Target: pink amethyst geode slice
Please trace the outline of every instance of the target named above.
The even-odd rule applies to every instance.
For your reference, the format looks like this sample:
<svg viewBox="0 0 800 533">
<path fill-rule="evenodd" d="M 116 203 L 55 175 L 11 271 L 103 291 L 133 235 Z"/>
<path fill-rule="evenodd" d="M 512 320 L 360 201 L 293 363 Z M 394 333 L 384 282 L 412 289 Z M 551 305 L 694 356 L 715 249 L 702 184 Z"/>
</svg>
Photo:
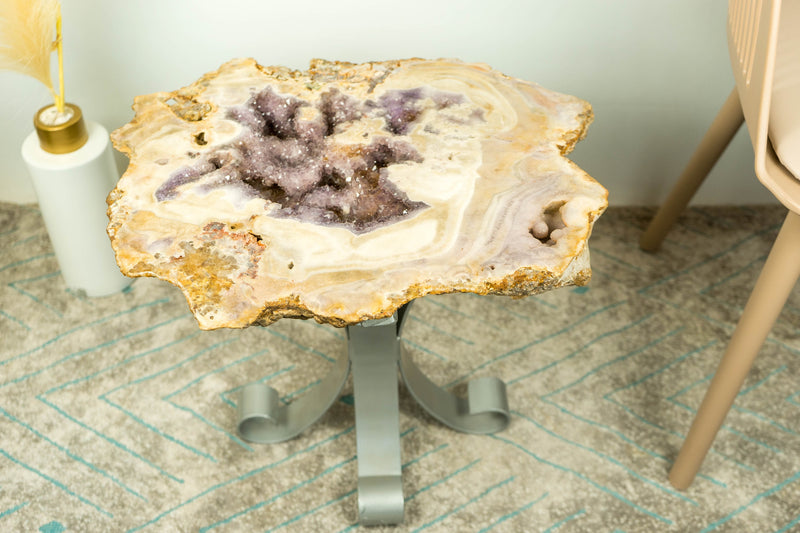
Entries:
<svg viewBox="0 0 800 533">
<path fill-rule="evenodd" d="M 130 157 L 130 166 L 109 196 L 109 234 L 120 268 L 128 276 L 155 276 L 181 287 L 202 329 L 267 325 L 284 317 L 311 318 L 338 326 L 389 316 L 404 303 L 427 294 L 462 292 L 524 296 L 567 285 L 586 283 L 591 275 L 587 244 L 593 223 L 607 206 L 607 191 L 564 156 L 584 134 L 593 114 L 588 103 L 502 74 L 484 65 L 448 60 L 408 60 L 355 64 L 314 60 L 307 72 L 258 65 L 253 59 L 233 60 L 184 89 L 136 97 L 134 120 L 111 134 L 115 147 Z"/>
</svg>

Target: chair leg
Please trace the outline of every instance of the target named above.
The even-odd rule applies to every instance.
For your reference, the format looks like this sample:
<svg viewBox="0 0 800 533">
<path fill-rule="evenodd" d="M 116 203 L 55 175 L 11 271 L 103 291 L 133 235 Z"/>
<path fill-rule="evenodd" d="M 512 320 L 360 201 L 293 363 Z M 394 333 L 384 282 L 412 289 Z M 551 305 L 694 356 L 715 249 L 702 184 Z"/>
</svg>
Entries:
<svg viewBox="0 0 800 533">
<path fill-rule="evenodd" d="M 704 398 L 669 475 L 669 479 L 673 486 L 679 489 L 686 489 L 692 482 L 700 466 L 737 395 L 761 347 L 800 276 L 800 248 L 797 244 L 800 240 L 800 215 L 790 211 L 773 246 Z"/>
<path fill-rule="evenodd" d="M 646 251 L 656 251 L 661 245 L 664 238 L 700 186 L 740 127 L 744 120 L 737 90 L 734 88 L 715 118 L 669 195 L 640 239 L 640 247 Z"/>
</svg>

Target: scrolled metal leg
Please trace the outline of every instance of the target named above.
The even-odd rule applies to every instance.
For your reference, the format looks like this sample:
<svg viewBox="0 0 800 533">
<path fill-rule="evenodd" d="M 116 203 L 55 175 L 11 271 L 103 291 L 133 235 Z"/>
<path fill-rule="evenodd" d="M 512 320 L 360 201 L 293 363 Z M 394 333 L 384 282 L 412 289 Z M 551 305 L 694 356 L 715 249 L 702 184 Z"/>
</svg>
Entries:
<svg viewBox="0 0 800 533">
<path fill-rule="evenodd" d="M 469 381 L 467 398 L 460 398 L 438 387 L 421 372 L 408 354 L 401 354 L 400 336 L 409 308 L 408 303 L 390 318 L 367 321 L 347 328 L 348 342 L 348 358 L 341 358 L 322 383 L 309 393 L 288 405 L 283 405 L 276 390 L 264 384 L 250 384 L 244 388 L 239 405 L 239 433 L 246 440 L 259 443 L 272 443 L 287 440 L 297 435 L 322 416 L 339 395 L 349 372 L 353 372 L 358 470 L 358 500 L 360 524 L 364 526 L 401 524 L 404 512 L 399 424 L 398 366 L 412 396 L 434 417 L 455 430 L 471 433 L 491 433 L 503 430 L 510 422 L 505 383 L 490 376 Z"/>
<path fill-rule="evenodd" d="M 477 434 L 495 433 L 504 429 L 509 425 L 510 417 L 505 383 L 496 377 L 483 377 L 469 381 L 467 398 L 461 398 L 437 386 L 417 367 L 410 355 L 403 353 L 400 360 L 401 373 L 409 391 L 419 404 L 442 423 L 458 431 Z"/>
<path fill-rule="evenodd" d="M 273 443 L 288 440 L 296 436 L 315 422 L 326 412 L 339 396 L 348 376 L 350 364 L 349 359 L 343 357 L 338 361 L 321 383 L 310 392 L 286 405 L 282 404 L 276 390 L 266 384 L 252 383 L 243 388 L 238 407 L 238 432 L 243 439 L 257 443 Z"/>
</svg>

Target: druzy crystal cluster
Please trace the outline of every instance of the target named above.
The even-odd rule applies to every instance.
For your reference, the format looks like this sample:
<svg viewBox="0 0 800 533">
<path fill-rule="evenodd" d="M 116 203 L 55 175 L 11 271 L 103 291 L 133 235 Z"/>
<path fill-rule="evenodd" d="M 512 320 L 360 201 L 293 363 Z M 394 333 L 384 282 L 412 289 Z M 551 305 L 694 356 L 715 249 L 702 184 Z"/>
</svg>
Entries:
<svg viewBox="0 0 800 533">
<path fill-rule="evenodd" d="M 422 157 L 415 147 L 403 138 L 418 117 L 430 108 L 440 110 L 464 101 L 461 95 L 420 88 L 388 91 L 376 100 L 359 101 L 334 87 L 322 93 L 314 104 L 291 95 L 278 94 L 270 85 L 250 98 L 244 105 L 228 109 L 227 116 L 244 127 L 239 137 L 205 155 L 200 162 L 178 169 L 156 191 L 156 200 L 175 200 L 181 186 L 204 179 L 206 188 L 239 186 L 247 194 L 261 197 L 281 207 L 272 216 L 294 218 L 311 223 L 340 225 L 360 234 L 409 216 L 427 205 L 412 200 L 389 180 L 387 167 L 395 164 L 421 162 Z M 336 131 L 349 123 L 365 118 L 376 118 L 384 121 L 385 135 L 374 135 L 366 143 L 342 145 L 336 142 Z M 204 133 L 195 140 L 205 142 Z"/>
</svg>

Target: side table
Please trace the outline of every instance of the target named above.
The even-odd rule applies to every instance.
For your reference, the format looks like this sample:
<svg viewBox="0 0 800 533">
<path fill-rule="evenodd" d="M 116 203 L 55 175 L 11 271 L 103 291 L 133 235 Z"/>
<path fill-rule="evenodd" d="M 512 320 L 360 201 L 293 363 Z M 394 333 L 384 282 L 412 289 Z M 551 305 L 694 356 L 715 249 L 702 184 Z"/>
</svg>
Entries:
<svg viewBox="0 0 800 533">
<path fill-rule="evenodd" d="M 354 378 L 359 480 L 359 509 L 362 524 L 394 524 L 403 520 L 403 500 L 400 456 L 397 369 L 414 398 L 437 419 L 460 432 L 485 433 L 499 431 L 510 423 L 504 384 L 496 378 L 480 378 L 469 383 L 467 398 L 459 398 L 433 384 L 400 349 L 400 337 L 410 302 L 427 295 L 461 292 L 522 297 L 565 286 L 586 284 L 591 277 L 588 244 L 594 222 L 607 206 L 607 190 L 565 157 L 584 136 L 593 116 L 589 103 L 503 74 L 486 65 L 450 60 L 413 59 L 356 64 L 314 59 L 307 71 L 260 65 L 252 59 L 233 59 L 185 88 L 136 97 L 134 120 L 112 133 L 113 145 L 130 157 L 130 165 L 109 197 L 109 235 L 123 273 L 130 276 L 155 276 L 180 287 L 201 329 L 267 326 L 283 318 L 301 318 L 347 328 L 348 352 L 314 391 L 284 407 L 276 391 L 259 383 L 245 387 L 240 404 L 239 433 L 249 441 L 271 443 L 293 438 L 320 417 L 335 401 L 350 371 Z"/>
</svg>

